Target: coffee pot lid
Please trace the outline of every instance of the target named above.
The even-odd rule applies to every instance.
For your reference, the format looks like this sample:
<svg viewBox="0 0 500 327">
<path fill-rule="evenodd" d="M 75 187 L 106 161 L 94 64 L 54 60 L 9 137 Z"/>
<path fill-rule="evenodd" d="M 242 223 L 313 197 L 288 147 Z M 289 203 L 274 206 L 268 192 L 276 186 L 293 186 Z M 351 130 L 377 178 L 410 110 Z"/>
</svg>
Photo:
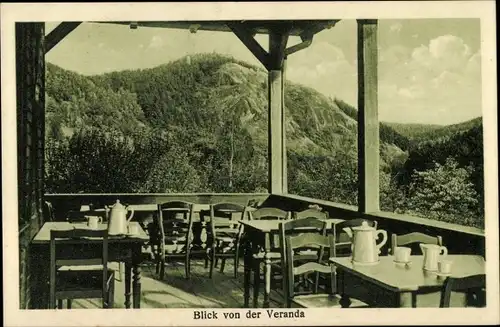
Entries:
<svg viewBox="0 0 500 327">
<path fill-rule="evenodd" d="M 115 209 L 121 209 L 126 208 L 121 204 L 119 199 L 117 199 L 115 204 L 114 204 L 112 208 Z"/>
<path fill-rule="evenodd" d="M 360 226 L 352 227 L 353 230 L 358 231 L 371 231 L 375 229 L 369 225 L 367 221 L 363 221 L 361 225 Z"/>
</svg>

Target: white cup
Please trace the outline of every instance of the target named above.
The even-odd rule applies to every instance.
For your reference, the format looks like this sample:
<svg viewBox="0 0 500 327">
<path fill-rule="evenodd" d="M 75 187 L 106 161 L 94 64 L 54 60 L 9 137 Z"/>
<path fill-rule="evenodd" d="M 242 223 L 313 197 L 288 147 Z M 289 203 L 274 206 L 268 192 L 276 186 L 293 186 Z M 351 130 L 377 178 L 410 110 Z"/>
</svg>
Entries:
<svg viewBox="0 0 500 327">
<path fill-rule="evenodd" d="M 128 234 L 131 235 L 137 235 L 139 232 L 138 225 L 134 224 L 129 224 L 128 227 Z"/>
<path fill-rule="evenodd" d="M 442 260 L 438 262 L 438 269 L 441 274 L 450 274 L 451 272 L 452 265 L 452 261 L 448 260 Z"/>
<path fill-rule="evenodd" d="M 404 247 L 395 247 L 394 254 L 394 260 L 397 262 L 406 263 L 410 261 L 411 249 L 412 248 Z"/>
<path fill-rule="evenodd" d="M 98 229 L 99 222 L 100 223 L 102 223 L 102 218 L 97 216 L 88 216 L 84 217 L 87 219 L 87 224 L 90 229 Z"/>
</svg>

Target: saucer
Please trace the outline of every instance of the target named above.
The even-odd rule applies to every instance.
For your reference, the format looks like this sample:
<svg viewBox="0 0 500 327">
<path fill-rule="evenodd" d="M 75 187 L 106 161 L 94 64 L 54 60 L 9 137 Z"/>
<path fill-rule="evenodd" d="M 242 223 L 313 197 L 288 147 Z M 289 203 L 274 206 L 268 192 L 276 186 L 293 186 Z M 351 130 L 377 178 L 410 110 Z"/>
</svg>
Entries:
<svg viewBox="0 0 500 327">
<path fill-rule="evenodd" d="M 358 265 L 364 265 L 368 266 L 375 265 L 379 264 L 380 260 L 378 260 L 374 262 L 360 262 L 353 260 L 352 259 L 352 263 Z"/>
<path fill-rule="evenodd" d="M 437 271 L 436 274 L 437 276 L 442 278 L 447 277 L 451 275 L 451 273 L 442 273 Z"/>
<path fill-rule="evenodd" d="M 397 264 L 403 264 L 408 265 L 412 263 L 412 262 L 411 260 L 407 261 L 399 261 L 395 260 L 393 261 Z"/>
</svg>

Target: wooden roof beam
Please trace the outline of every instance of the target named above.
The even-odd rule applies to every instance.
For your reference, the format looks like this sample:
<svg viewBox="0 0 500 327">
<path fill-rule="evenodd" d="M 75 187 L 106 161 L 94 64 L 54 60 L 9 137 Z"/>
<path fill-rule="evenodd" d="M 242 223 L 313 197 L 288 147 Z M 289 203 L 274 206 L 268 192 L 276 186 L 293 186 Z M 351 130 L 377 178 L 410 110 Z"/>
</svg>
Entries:
<svg viewBox="0 0 500 327">
<path fill-rule="evenodd" d="M 63 22 L 60 24 L 45 37 L 45 54 L 46 54 L 71 32 L 79 26 L 82 22 Z"/>
<path fill-rule="evenodd" d="M 269 55 L 261 46 L 255 39 L 252 35 L 254 35 L 254 31 L 247 28 L 241 23 L 227 23 L 227 25 L 240 40 L 254 55 L 264 66 L 269 71 Z"/>
</svg>

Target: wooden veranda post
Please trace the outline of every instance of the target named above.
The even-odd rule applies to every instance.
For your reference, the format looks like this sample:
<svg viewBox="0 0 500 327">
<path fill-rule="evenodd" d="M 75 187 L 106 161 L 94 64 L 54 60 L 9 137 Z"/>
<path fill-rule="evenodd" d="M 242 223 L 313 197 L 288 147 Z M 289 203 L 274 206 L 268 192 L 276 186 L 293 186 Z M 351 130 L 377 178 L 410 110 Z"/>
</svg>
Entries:
<svg viewBox="0 0 500 327">
<path fill-rule="evenodd" d="M 378 109 L 378 76 L 377 71 L 378 57 L 377 34 L 377 20 L 358 20 L 357 29 L 357 40 L 358 44 L 357 48 L 358 70 L 358 207 L 360 212 L 374 212 L 379 211 L 379 132 Z"/>
<path fill-rule="evenodd" d="M 285 56 L 282 67 L 281 71 L 282 75 L 281 100 L 282 112 L 281 116 L 282 134 L 282 172 L 283 176 L 282 185 L 282 194 L 288 194 L 287 173 L 287 159 L 286 136 L 286 118 L 285 95 L 286 70 L 287 62 L 287 57 Z"/>
<path fill-rule="evenodd" d="M 287 177 L 286 170 L 285 123 L 284 100 L 284 74 L 285 52 L 289 34 L 289 27 L 285 26 L 278 28 L 272 29 L 269 34 L 269 57 L 268 61 L 269 91 L 268 97 L 269 101 L 268 130 L 269 168 L 269 192 L 272 194 L 282 194 L 286 192 L 286 181 Z"/>
</svg>

